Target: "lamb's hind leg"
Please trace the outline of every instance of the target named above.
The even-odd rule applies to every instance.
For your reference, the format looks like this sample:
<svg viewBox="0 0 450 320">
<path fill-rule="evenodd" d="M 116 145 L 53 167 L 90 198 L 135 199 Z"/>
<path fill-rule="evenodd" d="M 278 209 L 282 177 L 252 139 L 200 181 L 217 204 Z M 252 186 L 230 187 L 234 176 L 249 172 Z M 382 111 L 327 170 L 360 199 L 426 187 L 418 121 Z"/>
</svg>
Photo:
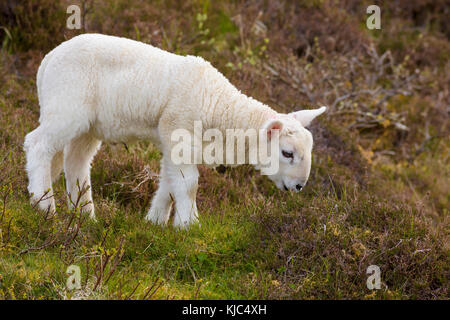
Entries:
<svg viewBox="0 0 450 320">
<path fill-rule="evenodd" d="M 45 211 L 50 210 L 52 213 L 55 209 L 55 202 L 53 196 L 51 176 L 51 163 L 54 156 L 57 151 L 52 143 L 50 128 L 40 124 L 40 126 L 25 136 L 24 148 L 26 155 L 26 169 L 29 179 L 28 190 L 31 195 L 31 202 L 34 206 L 37 204 L 40 209 Z"/>
<path fill-rule="evenodd" d="M 72 140 L 64 149 L 64 168 L 66 180 L 66 184 L 68 195 L 69 207 L 73 207 L 75 205 L 79 206 L 83 212 L 89 212 L 92 219 L 95 218 L 94 207 L 92 200 L 92 196 L 90 176 L 90 169 L 91 161 L 101 145 L 101 142 L 87 133 L 79 137 Z"/>
<path fill-rule="evenodd" d="M 168 176 L 164 160 L 162 160 L 161 163 L 160 177 L 159 186 L 153 199 L 148 213 L 146 219 L 154 223 L 162 225 L 166 225 L 169 219 L 173 201 L 171 193 L 169 176 Z"/>
</svg>

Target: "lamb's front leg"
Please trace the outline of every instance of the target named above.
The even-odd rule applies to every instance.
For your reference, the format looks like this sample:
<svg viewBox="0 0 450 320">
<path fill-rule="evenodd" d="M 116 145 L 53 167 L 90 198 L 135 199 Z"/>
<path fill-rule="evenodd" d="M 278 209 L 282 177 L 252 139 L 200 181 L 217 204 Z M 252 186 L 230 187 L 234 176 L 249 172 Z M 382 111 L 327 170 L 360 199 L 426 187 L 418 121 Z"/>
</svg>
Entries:
<svg viewBox="0 0 450 320">
<path fill-rule="evenodd" d="M 146 219 L 154 223 L 162 225 L 166 225 L 169 219 L 173 201 L 172 199 L 170 183 L 169 176 L 167 173 L 166 167 L 164 159 L 161 162 L 161 168 L 160 173 L 159 186 L 153 199 L 152 198 L 151 206 L 147 215 Z"/>
<path fill-rule="evenodd" d="M 193 164 L 189 165 L 175 165 L 168 159 L 165 164 L 169 178 L 171 189 L 175 202 L 175 208 L 174 227 L 186 228 L 195 223 L 198 222 L 198 212 L 196 202 L 196 196 L 198 185 L 198 181 L 199 173 L 196 165 Z"/>
</svg>

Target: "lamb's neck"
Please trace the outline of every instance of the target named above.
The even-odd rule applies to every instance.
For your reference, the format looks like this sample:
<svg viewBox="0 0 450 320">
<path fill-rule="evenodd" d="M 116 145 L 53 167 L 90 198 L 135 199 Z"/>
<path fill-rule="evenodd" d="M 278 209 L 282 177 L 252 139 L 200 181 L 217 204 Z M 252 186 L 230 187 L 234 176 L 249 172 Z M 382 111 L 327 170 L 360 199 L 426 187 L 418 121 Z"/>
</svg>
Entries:
<svg viewBox="0 0 450 320">
<path fill-rule="evenodd" d="M 221 101 L 222 107 L 221 109 L 225 111 L 220 120 L 220 126 L 222 130 L 231 129 L 253 129 L 257 130 L 261 129 L 264 123 L 271 118 L 275 116 L 278 113 L 268 106 L 258 101 L 239 92 L 237 92 L 230 96 L 226 97 L 226 100 Z"/>
</svg>

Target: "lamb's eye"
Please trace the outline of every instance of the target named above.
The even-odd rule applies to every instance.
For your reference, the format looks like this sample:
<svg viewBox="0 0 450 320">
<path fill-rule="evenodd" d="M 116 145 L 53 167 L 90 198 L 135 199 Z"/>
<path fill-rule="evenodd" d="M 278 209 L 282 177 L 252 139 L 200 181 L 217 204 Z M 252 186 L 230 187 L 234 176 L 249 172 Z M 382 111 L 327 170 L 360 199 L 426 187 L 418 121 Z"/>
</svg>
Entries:
<svg viewBox="0 0 450 320">
<path fill-rule="evenodd" d="M 293 156 L 293 152 L 288 151 L 284 151 L 283 149 L 282 154 L 283 156 L 287 158 L 293 158 L 294 154 Z"/>
</svg>

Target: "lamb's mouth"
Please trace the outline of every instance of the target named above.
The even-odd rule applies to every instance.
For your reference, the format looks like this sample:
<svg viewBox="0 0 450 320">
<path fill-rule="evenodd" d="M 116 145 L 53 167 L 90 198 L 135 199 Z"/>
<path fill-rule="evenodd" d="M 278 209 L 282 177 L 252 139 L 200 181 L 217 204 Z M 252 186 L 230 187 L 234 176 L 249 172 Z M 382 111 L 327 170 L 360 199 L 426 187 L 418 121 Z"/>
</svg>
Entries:
<svg viewBox="0 0 450 320">
<path fill-rule="evenodd" d="M 277 180 L 273 179 L 273 180 L 271 179 L 276 185 L 279 190 L 289 191 L 290 190 L 286 185 L 282 179 Z"/>
<path fill-rule="evenodd" d="M 299 184 L 298 184 L 293 188 L 291 188 L 287 187 L 285 183 L 283 182 L 280 184 L 282 185 L 284 190 L 287 191 L 295 192 L 296 193 L 300 192 L 303 188 L 303 186 Z M 281 190 L 281 187 L 280 188 Z"/>
</svg>

